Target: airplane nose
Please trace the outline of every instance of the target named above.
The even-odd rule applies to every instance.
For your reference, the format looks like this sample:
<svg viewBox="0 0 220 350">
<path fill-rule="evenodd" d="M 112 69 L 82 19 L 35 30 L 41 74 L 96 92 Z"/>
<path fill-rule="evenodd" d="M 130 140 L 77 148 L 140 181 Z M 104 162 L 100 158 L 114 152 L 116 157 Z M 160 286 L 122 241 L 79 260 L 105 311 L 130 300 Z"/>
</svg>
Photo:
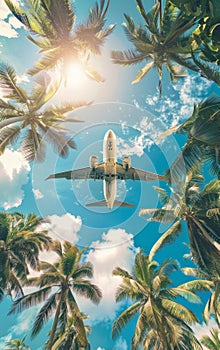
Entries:
<svg viewBox="0 0 220 350">
<path fill-rule="evenodd" d="M 113 138 L 114 136 L 114 134 L 112 130 L 109 130 L 108 132 L 108 136 L 109 138 Z"/>
</svg>

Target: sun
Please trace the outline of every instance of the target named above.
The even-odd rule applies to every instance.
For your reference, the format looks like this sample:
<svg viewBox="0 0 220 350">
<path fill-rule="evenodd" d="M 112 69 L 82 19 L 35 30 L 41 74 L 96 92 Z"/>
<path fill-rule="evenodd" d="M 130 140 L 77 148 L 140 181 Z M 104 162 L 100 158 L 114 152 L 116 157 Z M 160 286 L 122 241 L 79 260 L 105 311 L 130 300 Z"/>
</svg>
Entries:
<svg viewBox="0 0 220 350">
<path fill-rule="evenodd" d="M 67 87 L 82 87 L 85 83 L 87 79 L 83 68 L 81 64 L 79 63 L 70 63 L 65 66 L 66 83 Z"/>
</svg>

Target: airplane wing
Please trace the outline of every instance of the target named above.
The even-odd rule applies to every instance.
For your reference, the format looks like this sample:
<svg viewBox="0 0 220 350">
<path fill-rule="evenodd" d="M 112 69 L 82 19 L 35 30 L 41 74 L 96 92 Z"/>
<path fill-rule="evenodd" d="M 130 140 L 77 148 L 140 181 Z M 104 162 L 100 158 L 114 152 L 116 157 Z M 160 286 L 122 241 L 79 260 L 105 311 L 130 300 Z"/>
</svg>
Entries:
<svg viewBox="0 0 220 350">
<path fill-rule="evenodd" d="M 118 179 L 126 180 L 130 179 L 132 180 L 147 181 L 162 180 L 166 181 L 168 180 L 165 176 L 159 175 L 155 173 L 149 172 L 131 167 L 127 169 L 124 169 L 122 164 L 118 163 L 116 165 L 116 175 Z"/>
<path fill-rule="evenodd" d="M 46 180 L 48 179 L 57 178 L 65 178 L 69 180 L 80 179 L 103 179 L 104 173 L 104 164 L 102 163 L 100 163 L 97 167 L 93 169 L 89 167 L 73 170 L 63 172 L 50 175 Z"/>
</svg>

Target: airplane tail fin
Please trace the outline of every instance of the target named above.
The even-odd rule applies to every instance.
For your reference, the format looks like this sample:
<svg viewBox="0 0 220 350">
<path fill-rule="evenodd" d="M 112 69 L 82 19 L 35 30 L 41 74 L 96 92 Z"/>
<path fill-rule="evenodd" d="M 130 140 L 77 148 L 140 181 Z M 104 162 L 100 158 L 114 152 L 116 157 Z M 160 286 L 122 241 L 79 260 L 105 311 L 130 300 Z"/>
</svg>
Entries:
<svg viewBox="0 0 220 350">
<path fill-rule="evenodd" d="M 100 201 L 94 202 L 86 204 L 87 207 L 94 206 L 108 206 L 106 200 L 102 200 Z M 123 202 L 116 200 L 115 199 L 113 207 L 114 206 L 118 206 L 129 207 L 133 207 L 136 205 L 125 202 Z"/>
</svg>

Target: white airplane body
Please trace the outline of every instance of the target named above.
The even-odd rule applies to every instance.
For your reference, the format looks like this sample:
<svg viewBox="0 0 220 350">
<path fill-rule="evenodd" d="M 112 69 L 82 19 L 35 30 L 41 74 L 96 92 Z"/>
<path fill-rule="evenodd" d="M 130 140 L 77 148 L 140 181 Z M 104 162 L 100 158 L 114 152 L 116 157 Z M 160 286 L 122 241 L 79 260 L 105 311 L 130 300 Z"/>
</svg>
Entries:
<svg viewBox="0 0 220 350">
<path fill-rule="evenodd" d="M 55 174 L 50 175 L 47 179 L 56 178 L 64 178 L 72 180 L 77 179 L 98 179 L 103 180 L 103 184 L 104 194 L 105 200 L 87 204 L 87 206 L 106 206 L 111 209 L 115 206 L 120 206 L 133 207 L 134 205 L 116 200 L 117 186 L 117 179 L 126 180 L 130 179 L 135 180 L 149 181 L 158 180 L 167 180 L 165 176 L 160 175 L 142 170 L 131 167 L 130 157 L 124 157 L 122 163 L 117 162 L 116 153 L 116 136 L 112 130 L 108 130 L 104 138 L 103 145 L 103 162 L 99 163 L 97 156 L 90 156 L 90 166 L 85 168 L 67 171 Z"/>
</svg>

